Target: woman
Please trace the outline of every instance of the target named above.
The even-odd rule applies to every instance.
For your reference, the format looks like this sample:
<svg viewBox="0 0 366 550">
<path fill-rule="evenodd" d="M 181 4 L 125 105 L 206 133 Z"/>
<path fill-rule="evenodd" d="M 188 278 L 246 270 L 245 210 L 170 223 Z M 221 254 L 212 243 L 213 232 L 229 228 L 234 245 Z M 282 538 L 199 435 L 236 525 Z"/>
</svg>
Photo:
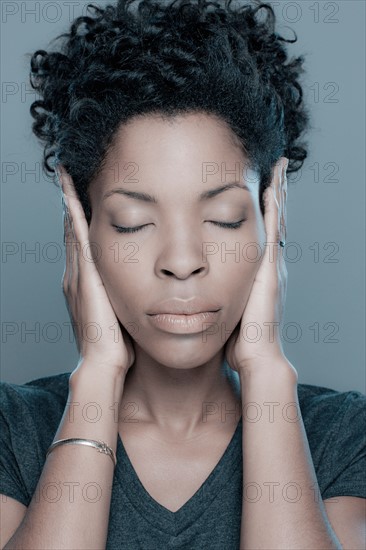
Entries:
<svg viewBox="0 0 366 550">
<path fill-rule="evenodd" d="M 288 63 L 282 37 L 275 33 L 272 7 L 257 2 L 237 9 L 203 1 L 163 3 L 120 1 L 74 21 L 59 52 L 36 51 L 32 58 L 32 84 L 44 98 L 32 105 L 35 134 L 45 142 L 44 167 L 56 173 L 63 197 L 67 259 L 62 284 L 81 355 L 75 371 L 36 380 L 22 386 L 2 383 L 4 428 L 1 492 L 3 521 L 2 548 L 214 548 L 221 549 L 288 548 L 362 548 L 363 541 L 365 489 L 365 442 L 361 433 L 366 397 L 355 391 L 343 392 L 298 383 L 297 371 L 284 354 L 280 336 L 285 302 L 287 273 L 282 251 L 286 240 L 286 173 L 300 169 L 307 151 L 298 140 L 310 124 L 299 82 L 303 58 Z M 267 12 L 266 20 L 260 23 L 259 10 Z M 17 428 L 18 417 L 24 418 L 24 429 Z"/>
</svg>

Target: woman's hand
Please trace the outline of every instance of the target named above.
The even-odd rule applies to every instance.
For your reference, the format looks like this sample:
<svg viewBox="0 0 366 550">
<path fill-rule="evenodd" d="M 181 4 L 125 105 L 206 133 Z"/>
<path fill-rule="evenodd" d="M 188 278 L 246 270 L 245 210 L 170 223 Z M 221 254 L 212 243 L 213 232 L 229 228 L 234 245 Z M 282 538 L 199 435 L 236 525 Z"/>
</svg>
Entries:
<svg viewBox="0 0 366 550">
<path fill-rule="evenodd" d="M 122 334 L 119 322 L 115 314 L 100 276 L 91 254 L 89 239 L 89 230 L 82 206 L 77 196 L 72 179 L 61 165 L 58 165 L 57 171 L 64 196 L 64 222 L 66 253 L 66 264 L 62 283 L 69 313 L 72 321 L 80 355 L 79 365 L 84 364 L 93 364 L 101 368 L 109 369 L 114 374 L 118 372 L 125 374 L 135 360 L 134 348 L 127 331 Z"/>
<path fill-rule="evenodd" d="M 226 343 L 225 352 L 225 358 L 232 369 L 241 373 L 241 369 L 260 370 L 274 369 L 274 365 L 287 363 L 297 379 L 297 372 L 284 355 L 280 335 L 282 318 L 285 304 L 287 281 L 287 269 L 283 255 L 283 249 L 279 244 L 279 240 L 286 241 L 286 212 L 287 184 L 286 171 L 289 160 L 282 156 L 280 160 L 274 167 L 272 181 L 263 196 L 265 208 L 264 220 L 266 233 L 266 243 L 260 266 L 257 272 L 241 321 L 237 326 Z"/>
</svg>

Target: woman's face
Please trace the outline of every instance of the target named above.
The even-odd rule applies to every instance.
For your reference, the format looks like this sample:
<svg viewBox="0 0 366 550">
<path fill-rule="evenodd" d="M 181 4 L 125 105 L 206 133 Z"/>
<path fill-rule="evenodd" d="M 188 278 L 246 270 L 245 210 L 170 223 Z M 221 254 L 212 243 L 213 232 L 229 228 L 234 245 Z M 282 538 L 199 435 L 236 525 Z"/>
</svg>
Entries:
<svg viewBox="0 0 366 550">
<path fill-rule="evenodd" d="M 221 350 L 243 314 L 256 273 L 262 260 L 265 238 L 264 220 L 260 211 L 258 194 L 259 182 L 257 175 L 246 168 L 244 154 L 232 142 L 230 130 L 219 123 L 215 117 L 202 114 L 191 114 L 166 121 L 156 116 L 132 120 L 118 131 L 114 148 L 109 152 L 105 169 L 89 188 L 92 213 L 89 236 L 97 266 L 116 316 L 133 339 L 136 352 L 141 348 L 143 354 L 163 365 L 178 368 L 189 368 L 208 362 Z M 181 330 L 155 324 L 148 312 L 154 312 L 162 301 L 172 298 L 188 299 L 199 297 L 221 309 L 207 322 L 200 323 L 199 328 Z M 204 193 L 236 181 L 249 188 L 234 187 L 206 198 L 199 198 Z M 119 233 L 115 226 L 130 227 L 145 226 L 133 233 Z M 242 225 L 236 229 L 221 227 L 212 222 L 236 223 L 244 219 Z M 126 195 L 122 191 L 153 196 L 157 202 Z"/>
</svg>

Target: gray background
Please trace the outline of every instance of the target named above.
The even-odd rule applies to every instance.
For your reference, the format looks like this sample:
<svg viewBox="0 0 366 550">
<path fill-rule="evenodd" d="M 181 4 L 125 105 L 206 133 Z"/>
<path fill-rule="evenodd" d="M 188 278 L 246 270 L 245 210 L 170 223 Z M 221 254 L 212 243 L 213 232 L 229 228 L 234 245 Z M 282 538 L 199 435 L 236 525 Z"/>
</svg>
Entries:
<svg viewBox="0 0 366 550">
<path fill-rule="evenodd" d="M 301 0 L 301 2 L 271 2 L 278 17 L 277 31 L 289 38 L 293 38 L 292 28 L 297 33 L 298 43 L 288 45 L 291 55 L 306 54 L 306 75 L 303 80 L 305 99 L 311 107 L 313 128 L 308 135 L 310 154 L 299 174 L 288 181 L 288 246 L 286 254 L 289 277 L 283 338 L 285 353 L 299 373 L 299 382 L 329 387 L 342 391 L 354 389 L 365 393 L 365 133 L 365 1 L 318 2 Z M 1 68 L 2 96 L 1 163 L 2 171 L 1 194 L 2 273 L 1 286 L 1 379 L 9 382 L 22 383 L 40 377 L 74 370 L 78 357 L 61 288 L 64 260 L 62 212 L 58 191 L 41 171 L 41 148 L 31 131 L 30 103 L 37 99 L 28 82 L 29 61 L 23 54 L 48 47 L 48 41 L 67 29 L 70 21 L 85 12 L 87 2 L 75 1 L 28 2 L 3 1 L 2 6 Z"/>
</svg>

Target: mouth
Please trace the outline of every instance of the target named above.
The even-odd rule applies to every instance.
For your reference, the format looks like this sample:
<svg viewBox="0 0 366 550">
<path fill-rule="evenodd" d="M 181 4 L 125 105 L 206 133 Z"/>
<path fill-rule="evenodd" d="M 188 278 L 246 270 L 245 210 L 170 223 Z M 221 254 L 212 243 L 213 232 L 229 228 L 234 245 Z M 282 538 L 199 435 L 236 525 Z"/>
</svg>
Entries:
<svg viewBox="0 0 366 550">
<path fill-rule="evenodd" d="M 151 309 L 146 312 L 149 315 L 165 314 L 172 315 L 195 315 L 210 312 L 210 313 L 219 311 L 221 309 L 221 305 L 215 301 L 205 298 L 201 294 L 187 299 L 185 299 L 176 297 L 167 299 L 152 306 Z"/>
<path fill-rule="evenodd" d="M 219 309 L 215 309 L 217 310 L 197 311 L 189 312 L 184 310 L 178 311 L 168 311 L 152 313 L 148 313 L 149 316 L 164 315 L 162 314 L 173 316 L 188 316 L 186 317 L 207 313 L 214 313 L 219 311 Z"/>
<path fill-rule="evenodd" d="M 214 310 L 210 311 L 203 311 L 189 314 L 185 313 L 165 313 L 148 314 L 153 324 L 159 329 L 164 332 L 179 334 L 193 334 L 203 332 L 212 326 L 212 323 L 216 322 L 220 310 Z"/>
</svg>

